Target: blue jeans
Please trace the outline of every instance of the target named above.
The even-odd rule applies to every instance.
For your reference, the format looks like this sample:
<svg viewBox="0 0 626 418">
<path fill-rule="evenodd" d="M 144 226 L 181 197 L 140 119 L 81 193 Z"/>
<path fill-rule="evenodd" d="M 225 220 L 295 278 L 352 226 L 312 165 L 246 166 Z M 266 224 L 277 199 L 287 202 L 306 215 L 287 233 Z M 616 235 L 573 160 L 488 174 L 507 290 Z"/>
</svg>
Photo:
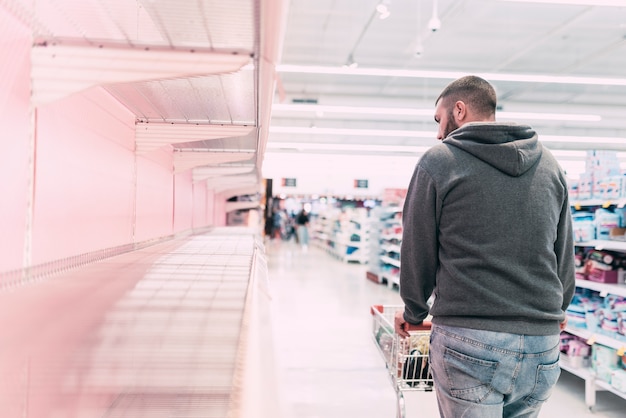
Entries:
<svg viewBox="0 0 626 418">
<path fill-rule="evenodd" d="M 542 405 L 548 398 L 560 375 L 559 360 L 559 335 L 541 336 L 530 336 L 444 326 L 433 325 L 429 355 L 441 418 L 454 418 L 537 417 Z"/>
<path fill-rule="evenodd" d="M 308 245 L 309 241 L 308 227 L 305 225 L 298 225 L 297 230 L 299 244 L 304 246 Z"/>
</svg>

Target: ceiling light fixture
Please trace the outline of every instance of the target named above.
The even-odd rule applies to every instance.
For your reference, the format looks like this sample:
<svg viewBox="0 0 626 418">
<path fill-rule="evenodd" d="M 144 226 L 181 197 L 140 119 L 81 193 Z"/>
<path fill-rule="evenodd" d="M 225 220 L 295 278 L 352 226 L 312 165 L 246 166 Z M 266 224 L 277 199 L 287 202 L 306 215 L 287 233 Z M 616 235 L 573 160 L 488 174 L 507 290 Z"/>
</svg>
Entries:
<svg viewBox="0 0 626 418">
<path fill-rule="evenodd" d="M 626 138 L 612 137 L 589 137 L 567 136 L 560 136 L 542 135 L 541 140 L 545 142 L 572 143 L 587 143 L 590 145 L 590 149 L 601 149 L 601 145 L 622 145 L 626 144 Z"/>
<path fill-rule="evenodd" d="M 437 0 L 433 0 L 433 13 L 428 23 L 428 27 L 431 32 L 436 32 L 440 29 L 441 25 L 441 22 L 438 16 L 438 2 Z"/>
<path fill-rule="evenodd" d="M 279 64 L 276 68 L 277 71 L 283 73 L 298 73 L 357 76 L 397 77 L 408 78 L 430 78 L 454 80 L 461 77 L 466 76 L 469 72 L 390 69 L 376 68 L 357 68 L 339 67 L 298 65 L 288 64 Z M 482 73 L 478 72 L 476 75 L 492 81 L 506 81 L 519 82 L 587 85 L 626 86 L 626 78 L 612 78 L 600 77 L 527 74 L 499 73 Z"/>
<path fill-rule="evenodd" d="M 352 69 L 354 69 L 358 67 L 358 63 L 354 61 L 353 55 L 351 54 L 350 54 L 346 63 L 347 64 L 344 64 L 343 68 Z"/>
<path fill-rule="evenodd" d="M 626 0 L 499 0 L 502 1 L 512 2 L 535 3 L 551 4 L 570 5 L 576 5 L 599 6 L 607 6 L 626 7 Z"/>
<path fill-rule="evenodd" d="M 322 117 L 326 113 L 336 113 L 360 115 L 386 115 L 409 116 L 419 116 L 432 117 L 434 109 L 398 108 L 343 106 L 285 104 L 277 103 L 272 106 L 272 111 L 314 112 L 318 117 Z M 586 122 L 598 122 L 602 120 L 602 116 L 595 114 L 568 114 L 548 113 L 514 112 L 500 111 L 496 113 L 499 118 L 512 119 L 525 119 Z"/>
<path fill-rule="evenodd" d="M 501 118 L 514 119 L 528 119 L 541 120 L 564 121 L 591 122 L 598 122 L 602 120 L 601 115 L 591 114 L 567 114 L 545 113 L 517 112 L 497 111 L 497 116 Z"/>
<path fill-rule="evenodd" d="M 436 138 L 436 133 L 432 131 L 402 130 L 386 130 L 362 129 L 340 128 L 317 128 L 278 126 L 270 126 L 269 133 L 288 134 L 304 134 L 345 136 L 390 137 L 423 138 Z M 626 138 L 614 137 L 590 137 L 542 135 L 541 140 L 546 143 L 575 143 L 588 145 L 588 149 L 602 149 L 603 146 L 613 146 L 624 147 L 626 143 Z"/>
<path fill-rule="evenodd" d="M 351 144 L 344 144 L 330 143 L 326 144 L 320 143 L 283 142 L 273 142 L 271 141 L 267 143 L 266 150 L 288 150 L 311 151 L 357 151 L 380 152 L 393 152 L 416 153 L 425 153 L 430 147 L 394 145 Z"/>
<path fill-rule="evenodd" d="M 436 138 L 436 132 L 432 131 L 400 130 L 386 130 L 364 129 L 338 128 L 320 128 L 300 127 L 278 126 L 270 126 L 269 131 L 271 133 L 303 134 L 326 135 L 353 136 L 368 136 L 391 137 L 433 138 Z"/>
</svg>

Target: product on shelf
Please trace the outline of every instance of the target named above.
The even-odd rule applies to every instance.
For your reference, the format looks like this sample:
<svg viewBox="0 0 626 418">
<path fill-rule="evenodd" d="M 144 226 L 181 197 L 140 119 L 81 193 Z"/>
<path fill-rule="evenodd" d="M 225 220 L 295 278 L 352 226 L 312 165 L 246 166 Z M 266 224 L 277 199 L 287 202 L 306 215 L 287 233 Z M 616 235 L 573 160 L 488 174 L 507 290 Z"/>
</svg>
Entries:
<svg viewBox="0 0 626 418">
<path fill-rule="evenodd" d="M 596 239 L 596 234 L 595 217 L 594 213 L 588 212 L 577 212 L 572 215 L 574 236 L 575 242 L 587 242 Z"/>
<path fill-rule="evenodd" d="M 583 279 L 601 283 L 624 284 L 626 273 L 626 253 L 615 251 L 610 251 L 591 249 L 586 249 L 582 247 L 577 247 L 575 256 L 576 270 L 576 275 L 578 279 Z"/>
<path fill-rule="evenodd" d="M 616 350 L 600 344 L 594 344 L 592 347 L 592 368 L 595 372 L 596 378 L 611 384 L 611 377 L 613 372 L 620 369 L 619 365 L 620 363 Z"/>
<path fill-rule="evenodd" d="M 617 194 L 617 197 L 626 197 L 621 195 L 622 188 L 621 185 L 623 176 L 620 169 L 620 163 L 616 151 L 602 150 L 588 150 L 587 154 L 585 171 L 581 176 L 578 190 L 579 198 L 589 198 L 606 199 L 613 195 Z"/>
<path fill-rule="evenodd" d="M 613 205 L 609 205 L 606 207 L 598 208 L 593 211 L 593 207 L 589 207 L 585 210 L 575 211 L 572 215 L 574 238 L 575 242 L 580 243 L 588 242 L 594 240 L 609 240 L 626 241 L 626 208 Z"/>
<path fill-rule="evenodd" d="M 626 370 L 621 369 L 617 369 L 612 371 L 611 376 L 611 386 L 617 390 L 621 392 L 626 393 Z"/>
<path fill-rule="evenodd" d="M 560 342 L 561 360 L 566 366 L 577 368 L 589 367 L 591 364 L 591 348 L 582 338 L 563 332 L 561 336 Z"/>
<path fill-rule="evenodd" d="M 621 218 L 620 214 L 605 208 L 600 208 L 595 211 L 596 238 L 608 240 L 612 229 L 621 227 Z"/>
<path fill-rule="evenodd" d="M 609 294 L 604 297 L 600 296 L 600 292 L 588 289 L 577 287 L 576 292 L 571 303 L 566 312 L 568 320 L 568 327 L 575 328 L 586 329 L 591 332 L 601 334 L 616 340 L 621 340 L 626 341 L 624 330 L 624 319 L 626 316 L 626 297 L 612 294 Z"/>
</svg>

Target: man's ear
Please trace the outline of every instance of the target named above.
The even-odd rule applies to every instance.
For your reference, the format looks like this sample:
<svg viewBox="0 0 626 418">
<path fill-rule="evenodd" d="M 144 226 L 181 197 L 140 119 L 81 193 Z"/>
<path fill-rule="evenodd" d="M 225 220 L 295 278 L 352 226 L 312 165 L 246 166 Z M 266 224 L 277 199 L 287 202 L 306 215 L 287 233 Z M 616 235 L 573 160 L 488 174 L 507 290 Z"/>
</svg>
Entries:
<svg viewBox="0 0 626 418">
<path fill-rule="evenodd" d="M 453 110 L 453 115 L 456 121 L 462 121 L 466 118 L 467 114 L 467 108 L 465 103 L 464 102 L 459 100 L 455 102 Z"/>
</svg>

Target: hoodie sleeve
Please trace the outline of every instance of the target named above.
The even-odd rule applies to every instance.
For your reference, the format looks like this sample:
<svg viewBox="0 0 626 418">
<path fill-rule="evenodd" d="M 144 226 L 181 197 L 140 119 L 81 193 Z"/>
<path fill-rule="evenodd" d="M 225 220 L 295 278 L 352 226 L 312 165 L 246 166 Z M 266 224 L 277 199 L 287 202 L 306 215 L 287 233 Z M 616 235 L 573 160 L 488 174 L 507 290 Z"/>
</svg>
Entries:
<svg viewBox="0 0 626 418">
<path fill-rule="evenodd" d="M 400 294 L 405 304 L 404 319 L 411 324 L 419 324 L 427 317 L 429 309 L 427 301 L 433 292 L 438 264 L 438 219 L 441 206 L 438 199 L 434 181 L 426 170 L 418 164 L 413 174 L 408 190 L 403 211 L 403 235 L 401 247 Z"/>
<path fill-rule="evenodd" d="M 563 203 L 560 216 L 557 233 L 557 238 L 554 247 L 558 265 L 558 275 L 563 287 L 563 300 L 562 309 L 564 313 L 571 301 L 575 291 L 575 257 L 574 246 L 573 227 L 566 183 L 564 184 L 566 197 Z"/>
</svg>

